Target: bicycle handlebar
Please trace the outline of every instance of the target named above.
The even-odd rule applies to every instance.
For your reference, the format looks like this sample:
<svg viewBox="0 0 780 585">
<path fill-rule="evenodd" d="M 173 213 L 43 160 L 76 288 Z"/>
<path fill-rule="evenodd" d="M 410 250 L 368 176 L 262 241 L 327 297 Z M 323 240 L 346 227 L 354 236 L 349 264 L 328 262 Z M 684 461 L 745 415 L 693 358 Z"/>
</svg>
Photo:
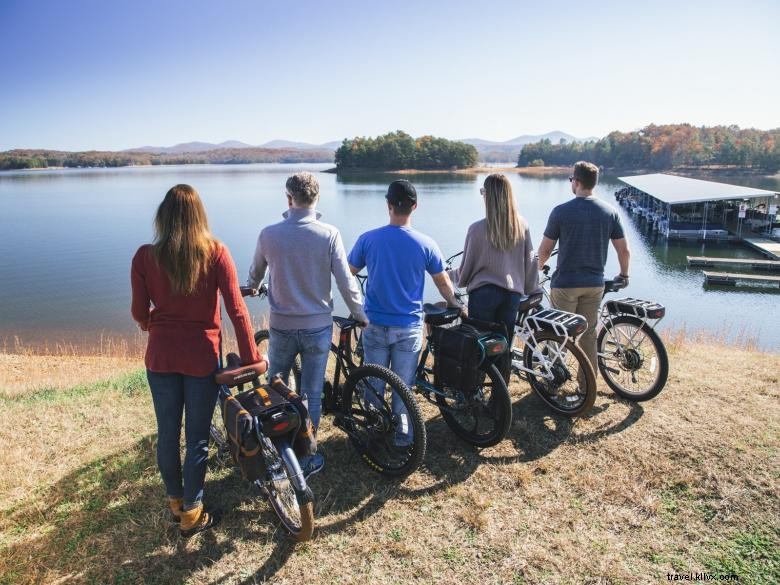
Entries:
<svg viewBox="0 0 780 585">
<path fill-rule="evenodd" d="M 452 264 L 454 260 L 455 259 L 460 256 L 463 255 L 464 251 L 460 251 L 446 259 L 445 262 L 444 262 L 448 270 L 452 268 Z"/>
<path fill-rule="evenodd" d="M 255 288 L 247 286 L 240 287 L 240 290 L 243 297 L 258 297 L 262 298 L 268 295 L 268 289 L 266 283 L 261 283 L 259 287 Z"/>
<path fill-rule="evenodd" d="M 604 296 L 608 293 L 617 292 L 627 287 L 628 283 L 624 280 L 605 280 L 604 287 Z"/>
</svg>

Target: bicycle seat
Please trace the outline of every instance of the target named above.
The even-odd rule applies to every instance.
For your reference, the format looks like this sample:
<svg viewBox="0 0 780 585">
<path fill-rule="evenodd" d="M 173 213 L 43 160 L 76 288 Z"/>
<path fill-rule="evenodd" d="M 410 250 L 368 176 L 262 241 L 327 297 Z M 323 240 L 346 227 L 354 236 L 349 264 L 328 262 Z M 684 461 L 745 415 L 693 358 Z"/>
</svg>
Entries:
<svg viewBox="0 0 780 585">
<path fill-rule="evenodd" d="M 217 370 L 214 377 L 217 384 L 233 387 L 250 381 L 258 377 L 266 372 L 268 368 L 268 359 L 264 354 L 260 362 L 255 363 L 244 366 L 238 365 L 229 365 L 228 367 Z M 228 357 L 228 363 L 234 362 Z"/>
<path fill-rule="evenodd" d="M 524 313 L 528 311 L 532 308 L 536 307 L 540 305 L 544 297 L 543 293 L 539 292 L 534 294 L 522 296 L 518 310 L 519 313 Z"/>
<path fill-rule="evenodd" d="M 343 330 L 347 330 L 355 328 L 359 325 L 358 321 L 350 318 L 346 318 L 337 316 L 334 316 L 333 319 L 334 324 L 339 328 Z"/>
<path fill-rule="evenodd" d="M 460 315 L 460 309 L 456 307 L 443 307 L 428 303 L 423 304 L 423 309 L 425 316 L 425 322 L 432 325 L 442 325 L 450 323 L 456 320 Z"/>
</svg>

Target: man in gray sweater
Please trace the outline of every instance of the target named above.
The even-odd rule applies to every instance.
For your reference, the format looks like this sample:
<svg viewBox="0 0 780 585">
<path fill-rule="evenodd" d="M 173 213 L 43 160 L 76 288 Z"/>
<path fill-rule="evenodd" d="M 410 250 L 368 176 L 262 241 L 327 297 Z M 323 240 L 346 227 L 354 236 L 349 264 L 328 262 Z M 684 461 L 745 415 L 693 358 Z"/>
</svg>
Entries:
<svg viewBox="0 0 780 585">
<path fill-rule="evenodd" d="M 260 233 L 248 281 L 248 285 L 256 288 L 269 271 L 268 294 L 270 310 L 269 373 L 280 373 L 287 380 L 296 355 L 301 355 L 301 386 L 298 390 L 308 402 L 309 413 L 316 430 L 320 420 L 322 388 L 332 336 L 332 311 L 331 274 L 335 277 L 341 295 L 354 318 L 363 323 L 369 322 L 362 308 L 362 298 L 358 284 L 350 272 L 343 243 L 338 228 L 319 221 L 320 215 L 315 209 L 319 193 L 319 183 L 311 173 L 301 172 L 289 177 L 286 183 L 288 209 L 283 215 L 283 221 L 266 227 Z M 300 462 L 306 476 L 321 470 L 324 465 L 324 457 L 318 453 Z"/>
</svg>

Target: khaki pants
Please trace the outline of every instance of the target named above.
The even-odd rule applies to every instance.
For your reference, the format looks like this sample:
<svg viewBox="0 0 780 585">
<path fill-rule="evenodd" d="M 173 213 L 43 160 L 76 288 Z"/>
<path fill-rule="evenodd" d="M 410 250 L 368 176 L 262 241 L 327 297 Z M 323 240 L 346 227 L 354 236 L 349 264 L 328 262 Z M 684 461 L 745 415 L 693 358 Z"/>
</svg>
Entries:
<svg viewBox="0 0 780 585">
<path fill-rule="evenodd" d="M 594 372 L 598 372 L 597 365 L 597 349 L 596 328 L 598 320 L 599 308 L 602 300 L 604 287 L 580 287 L 578 288 L 551 288 L 551 302 L 554 308 L 561 310 L 579 314 L 586 318 L 588 325 L 587 331 L 579 337 L 579 344 L 593 367 Z M 581 371 L 577 376 L 581 386 L 584 382 Z"/>
</svg>

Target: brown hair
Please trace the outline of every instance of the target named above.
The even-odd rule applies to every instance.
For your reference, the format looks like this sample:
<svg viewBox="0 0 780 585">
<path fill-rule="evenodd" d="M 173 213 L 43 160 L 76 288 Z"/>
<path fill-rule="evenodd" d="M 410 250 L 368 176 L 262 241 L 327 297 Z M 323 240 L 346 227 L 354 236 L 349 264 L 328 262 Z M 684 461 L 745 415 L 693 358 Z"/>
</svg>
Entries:
<svg viewBox="0 0 780 585">
<path fill-rule="evenodd" d="M 288 192 L 297 205 L 301 206 L 310 207 L 316 202 L 319 194 L 319 183 L 315 176 L 308 172 L 300 172 L 289 177 L 286 182 L 286 188 Z"/>
<path fill-rule="evenodd" d="M 210 233 L 205 210 L 197 191 L 189 185 L 179 184 L 170 189 L 158 208 L 155 218 L 155 240 L 153 246 L 153 254 L 158 264 L 168 277 L 174 294 L 189 296 L 195 293 L 202 277 L 206 274 L 218 242 Z"/>
<path fill-rule="evenodd" d="M 523 241 L 525 231 L 527 226 L 525 220 L 518 214 L 510 182 L 505 175 L 496 173 L 488 176 L 484 183 L 485 192 L 484 197 L 487 225 L 487 239 L 494 248 L 502 250 L 510 250 Z"/>
<path fill-rule="evenodd" d="M 574 166 L 573 177 L 579 181 L 585 189 L 593 189 L 597 183 L 599 172 L 598 167 L 592 163 L 584 161 L 579 161 Z"/>
</svg>

